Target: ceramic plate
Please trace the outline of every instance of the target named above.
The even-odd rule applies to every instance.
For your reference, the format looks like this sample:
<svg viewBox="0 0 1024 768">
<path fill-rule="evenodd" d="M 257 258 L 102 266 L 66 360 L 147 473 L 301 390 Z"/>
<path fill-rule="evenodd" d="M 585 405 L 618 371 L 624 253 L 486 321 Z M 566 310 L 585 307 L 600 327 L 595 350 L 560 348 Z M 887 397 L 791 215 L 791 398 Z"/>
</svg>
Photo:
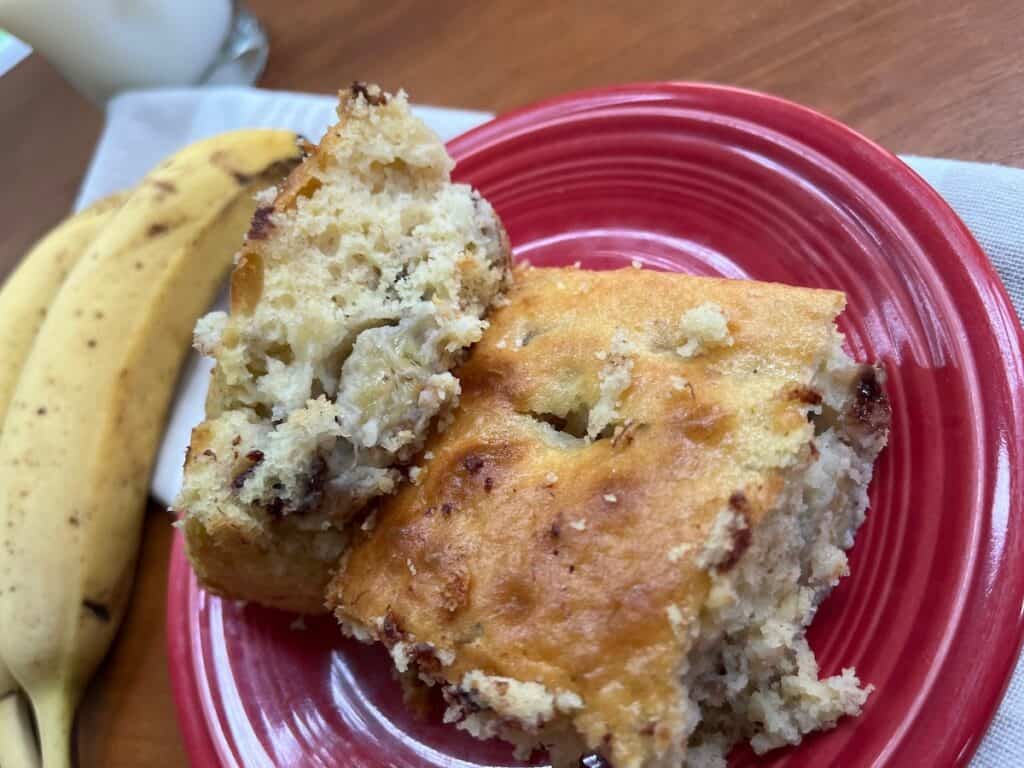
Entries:
<svg viewBox="0 0 1024 768">
<path fill-rule="evenodd" d="M 1021 465 L 1024 446 L 1024 376 L 1020 326 L 991 266 L 962 223 L 934 191 L 894 156 L 825 116 L 776 98 L 728 88 L 687 84 L 646 84 L 573 94 L 505 116 L 454 140 L 448 147 L 458 162 L 454 176 L 479 188 L 501 214 L 518 257 L 542 266 L 580 262 L 588 269 L 621 268 L 637 258 L 649 268 L 841 289 L 850 301 L 840 323 L 856 358 L 884 362 L 893 409 L 892 435 L 872 485 L 870 513 L 851 554 L 852 573 L 824 604 L 809 634 L 825 675 L 851 665 L 876 688 L 860 717 L 759 760 L 738 749 L 730 765 L 825 766 L 965 765 L 999 702 L 1019 648 L 1023 590 Z M 198 588 L 177 540 L 172 560 L 168 614 L 172 681 L 187 749 L 196 766 L 517 766 L 503 743 L 478 743 L 433 718 L 418 720 L 406 713 L 385 652 L 344 640 L 328 618 L 294 624 L 294 617 L 211 597 Z"/>
</svg>

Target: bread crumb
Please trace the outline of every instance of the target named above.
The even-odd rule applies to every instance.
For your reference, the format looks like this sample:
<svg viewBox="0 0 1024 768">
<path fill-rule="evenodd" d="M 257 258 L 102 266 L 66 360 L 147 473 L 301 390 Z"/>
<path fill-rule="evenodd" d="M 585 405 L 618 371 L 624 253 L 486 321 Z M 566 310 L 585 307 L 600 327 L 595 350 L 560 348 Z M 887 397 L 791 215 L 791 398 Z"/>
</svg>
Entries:
<svg viewBox="0 0 1024 768">
<path fill-rule="evenodd" d="M 672 563 L 677 563 L 686 553 L 692 549 L 692 545 L 688 544 L 682 544 L 672 547 L 667 554 L 667 559 Z"/>
<path fill-rule="evenodd" d="M 575 269 L 581 269 L 581 261 L 578 260 L 573 262 L 572 267 Z"/>
<path fill-rule="evenodd" d="M 409 644 L 403 641 L 398 641 L 388 649 L 396 668 L 400 673 L 404 673 L 408 671 L 410 664 L 413 660 L 409 653 Z"/>
<path fill-rule="evenodd" d="M 550 691 L 539 683 L 522 681 L 506 677 L 490 676 L 478 669 L 465 673 L 459 687 L 471 696 L 471 700 L 480 708 L 487 708 L 501 712 L 503 716 L 515 722 L 518 727 L 534 731 L 554 718 L 557 712 L 570 713 L 585 707 L 579 695 L 571 691 L 562 690 Z M 453 722 L 461 719 L 467 714 L 457 706 L 445 713 L 444 722 Z M 471 717 L 458 724 L 465 729 L 468 725 L 472 734 Z"/>
<path fill-rule="evenodd" d="M 634 269 L 642 269 L 643 265 L 641 261 L 637 259 L 631 259 L 631 267 Z"/>
<path fill-rule="evenodd" d="M 410 468 L 408 473 L 410 482 L 415 486 L 419 486 L 422 481 L 421 477 L 423 472 L 422 468 L 418 466 L 414 466 Z"/>
<path fill-rule="evenodd" d="M 688 384 L 687 380 L 684 377 L 675 375 L 670 376 L 670 381 L 673 388 L 678 391 L 682 391 L 685 390 Z"/>
<path fill-rule="evenodd" d="M 587 524 L 585 519 L 579 519 L 571 522 L 570 527 L 578 531 L 582 531 L 586 530 Z"/>
<path fill-rule="evenodd" d="M 558 710 L 564 713 L 571 712 L 583 708 L 584 704 L 580 696 L 574 692 L 568 691 L 561 691 L 556 694 L 555 699 L 555 705 Z"/>
<path fill-rule="evenodd" d="M 738 532 L 749 529 L 749 522 L 746 515 L 729 506 L 719 512 L 715 517 L 705 535 L 702 549 L 696 560 L 698 566 L 703 569 L 710 569 L 726 562 L 731 558 L 736 557 L 735 551 Z"/>
<path fill-rule="evenodd" d="M 558 475 L 553 472 L 548 472 L 545 477 L 545 486 L 551 486 L 555 485 L 558 481 Z"/>
<path fill-rule="evenodd" d="M 272 206 L 278 193 L 276 186 L 270 186 L 255 193 L 254 199 L 258 207 L 265 207 Z"/>
<path fill-rule="evenodd" d="M 228 315 L 223 312 L 214 311 L 200 318 L 196 323 L 193 334 L 193 346 L 202 356 L 211 357 L 220 346 L 224 330 L 228 320 Z"/>
<path fill-rule="evenodd" d="M 604 494 L 603 498 L 606 502 L 611 503 L 617 503 L 618 500 L 616 494 Z"/>
<path fill-rule="evenodd" d="M 728 329 L 727 318 L 720 306 L 712 302 L 706 302 L 685 312 L 680 319 L 680 329 L 684 342 L 675 350 L 682 358 L 692 358 L 711 348 L 732 346 L 734 341 Z"/>
<path fill-rule="evenodd" d="M 500 339 L 496 344 L 496 348 L 500 349 L 504 349 L 507 348 L 507 342 L 505 338 Z"/>
<path fill-rule="evenodd" d="M 434 455 L 433 451 L 432 451 L 427 450 L 424 454 L 424 459 L 428 461 L 433 459 L 435 455 Z"/>
<path fill-rule="evenodd" d="M 360 529 L 365 532 L 371 531 L 375 528 L 377 517 L 377 511 L 375 510 L 369 514 L 360 526 Z"/>
<path fill-rule="evenodd" d="M 417 576 L 417 570 L 414 564 L 411 559 L 407 558 L 406 563 L 408 569 L 412 576 Z"/>
<path fill-rule="evenodd" d="M 442 412 L 437 421 L 436 430 L 438 434 L 444 433 L 455 419 L 454 409 L 450 409 L 450 410 Z"/>
<path fill-rule="evenodd" d="M 599 358 L 606 361 L 599 374 L 600 397 L 592 406 L 588 415 L 587 436 L 589 440 L 596 440 L 603 431 L 617 419 L 622 395 L 630 388 L 632 381 L 633 355 L 636 351 L 636 346 L 624 328 L 617 328 L 613 335 L 609 350 L 602 359 L 597 352 Z"/>
<path fill-rule="evenodd" d="M 603 351 L 596 351 L 595 354 L 596 359 L 603 361 L 607 359 L 607 352 Z"/>
<path fill-rule="evenodd" d="M 673 603 L 667 606 L 666 611 L 667 616 L 674 635 L 679 639 L 683 638 L 685 629 L 683 616 L 681 611 L 677 605 Z"/>
</svg>

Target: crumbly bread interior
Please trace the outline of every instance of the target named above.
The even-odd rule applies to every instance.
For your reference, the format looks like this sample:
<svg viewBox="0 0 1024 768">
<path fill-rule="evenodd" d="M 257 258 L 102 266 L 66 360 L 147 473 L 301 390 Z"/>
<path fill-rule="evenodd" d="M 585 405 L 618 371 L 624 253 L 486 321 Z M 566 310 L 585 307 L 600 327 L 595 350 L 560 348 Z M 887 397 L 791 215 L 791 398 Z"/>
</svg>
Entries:
<svg viewBox="0 0 1024 768">
<path fill-rule="evenodd" d="M 349 549 L 328 589 L 328 600 L 347 634 L 386 645 L 406 683 L 439 686 L 449 706 L 444 719 L 480 738 L 502 737 L 526 753 L 545 746 L 556 766 L 575 766 L 583 754 L 595 752 L 616 768 L 720 766 L 733 743 L 747 740 L 758 753 L 791 743 L 859 712 L 870 692 L 850 669 L 823 680 L 804 634 L 822 600 L 848 570 L 846 553 L 865 514 L 873 463 L 888 438 L 889 412 L 881 369 L 849 360 L 834 322 L 844 303 L 841 294 L 753 282 L 674 276 L 638 270 L 610 271 L 523 269 L 487 333 L 460 370 L 463 400 L 448 431 L 430 438 L 413 482 L 387 501 Z"/>
<path fill-rule="evenodd" d="M 419 450 L 433 423 L 444 420 L 459 399 L 460 385 L 451 370 L 486 328 L 485 313 L 506 285 L 509 256 L 507 239 L 493 208 L 472 188 L 449 181 L 453 163 L 437 136 L 410 113 L 404 92 L 392 95 L 358 83 L 340 97 L 339 120 L 280 190 L 266 190 L 232 276 L 231 314 L 210 313 L 196 325 L 195 346 L 216 361 L 207 402 L 207 420 L 195 430 L 176 507 L 183 514 L 189 556 L 203 583 L 222 594 L 300 611 L 321 611 L 324 581 L 345 545 L 347 521 L 376 497 L 393 492 L 402 479 L 402 466 Z"/>
<path fill-rule="evenodd" d="M 820 680 L 818 665 L 804 635 L 819 605 L 848 570 L 846 552 L 865 516 L 874 461 L 886 441 L 887 415 L 870 414 L 867 423 L 856 415 L 880 400 L 881 371 L 851 362 L 837 341 L 810 387 L 823 399 L 807 408 L 816 429 L 809 457 L 790 470 L 778 504 L 750 531 L 748 548 L 732 568 L 722 569 L 723 550 L 710 538 L 704 553 L 712 583 L 697 624 L 688 629 L 697 636 L 684 665 L 682 684 L 693 718 L 684 764 L 693 768 L 725 768 L 727 751 L 738 741 L 748 741 L 758 755 L 781 746 L 799 744 L 806 733 L 833 728 L 840 717 L 858 715 L 874 686 L 862 686 L 852 667 L 843 669 L 841 674 Z M 746 523 L 742 511 L 730 508 L 721 514 L 713 531 L 727 531 L 731 541 Z"/>
</svg>

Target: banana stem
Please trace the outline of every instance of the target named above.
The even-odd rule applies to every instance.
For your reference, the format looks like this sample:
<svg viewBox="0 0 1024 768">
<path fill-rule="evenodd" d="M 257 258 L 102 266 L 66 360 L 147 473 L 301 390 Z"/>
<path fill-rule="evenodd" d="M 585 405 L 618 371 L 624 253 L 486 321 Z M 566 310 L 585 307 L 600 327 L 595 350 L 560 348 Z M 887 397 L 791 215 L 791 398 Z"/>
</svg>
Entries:
<svg viewBox="0 0 1024 768">
<path fill-rule="evenodd" d="M 28 708 L 23 696 L 16 690 L 10 690 L 0 700 L 0 768 L 39 768 L 39 757 L 32 729 Z"/>
<path fill-rule="evenodd" d="M 74 701 L 65 690 L 58 688 L 40 691 L 30 694 L 35 713 L 41 749 L 43 768 L 71 768 L 72 762 L 71 757 L 72 745 L 71 740 L 74 717 Z"/>
</svg>

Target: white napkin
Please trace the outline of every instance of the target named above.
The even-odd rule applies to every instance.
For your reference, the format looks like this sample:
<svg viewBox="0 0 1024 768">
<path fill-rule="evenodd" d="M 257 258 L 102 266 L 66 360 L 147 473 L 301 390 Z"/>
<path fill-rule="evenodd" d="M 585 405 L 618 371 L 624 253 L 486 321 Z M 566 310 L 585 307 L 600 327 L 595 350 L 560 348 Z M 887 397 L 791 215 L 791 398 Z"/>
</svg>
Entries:
<svg viewBox="0 0 1024 768">
<path fill-rule="evenodd" d="M 123 93 L 108 104 L 107 123 L 76 202 L 77 209 L 102 196 L 136 183 L 151 167 L 172 152 L 197 139 L 223 131 L 245 127 L 274 127 L 295 130 L 315 142 L 334 119 L 335 97 L 241 88 L 206 88 Z M 903 158 L 950 203 L 974 234 L 1003 279 L 1020 317 L 1024 302 L 1024 171 L 1007 167 L 910 156 Z M 209 366 L 194 353 L 186 364 L 152 481 L 152 494 L 163 503 L 170 503 L 180 484 L 182 462 L 191 427 L 201 420 Z M 972 764 L 972 768 L 1003 768 L 1024 763 L 1024 664 L 1019 664 L 1004 700 Z M 425 107 L 413 108 L 445 141 L 491 118 L 488 113 Z"/>
</svg>

